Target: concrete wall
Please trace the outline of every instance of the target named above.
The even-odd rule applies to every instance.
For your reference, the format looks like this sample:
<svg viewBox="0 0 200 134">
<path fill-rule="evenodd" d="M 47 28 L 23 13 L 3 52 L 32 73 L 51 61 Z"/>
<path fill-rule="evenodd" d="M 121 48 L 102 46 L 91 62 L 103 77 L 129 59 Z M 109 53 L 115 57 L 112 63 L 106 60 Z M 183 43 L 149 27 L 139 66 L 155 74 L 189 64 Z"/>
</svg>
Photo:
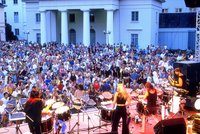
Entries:
<svg viewBox="0 0 200 134">
<path fill-rule="evenodd" d="M 5 21 L 4 16 L 4 8 L 2 7 L 0 7 L 0 41 L 5 41 L 5 22 L 4 19 Z"/>
</svg>

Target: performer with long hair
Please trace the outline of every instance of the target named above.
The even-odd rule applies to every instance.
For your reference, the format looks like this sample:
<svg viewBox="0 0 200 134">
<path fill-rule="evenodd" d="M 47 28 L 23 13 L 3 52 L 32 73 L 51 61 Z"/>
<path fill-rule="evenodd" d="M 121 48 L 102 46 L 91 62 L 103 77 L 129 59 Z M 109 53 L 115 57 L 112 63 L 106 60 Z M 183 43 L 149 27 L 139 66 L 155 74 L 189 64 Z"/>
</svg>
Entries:
<svg viewBox="0 0 200 134">
<path fill-rule="evenodd" d="M 154 87 L 150 82 L 146 82 L 145 86 L 146 90 L 146 92 L 144 96 L 144 99 L 148 100 L 147 101 L 147 105 L 146 106 L 149 114 L 156 114 L 157 110 L 156 104 L 157 100 L 157 91 Z"/>
<path fill-rule="evenodd" d="M 128 106 L 129 105 L 131 100 L 130 101 L 130 97 L 126 90 L 122 84 L 118 84 L 117 91 L 114 96 L 113 105 L 113 111 L 115 107 L 116 107 L 116 108 L 113 114 L 112 121 L 112 133 L 118 133 L 118 127 L 120 119 L 121 117 L 122 119 L 122 134 L 128 134 L 129 132 L 129 127 L 127 123 L 127 115 L 126 106 Z"/>
<path fill-rule="evenodd" d="M 26 114 L 26 120 L 28 123 L 29 128 L 31 133 L 36 134 L 41 134 L 41 121 L 42 115 L 43 103 L 42 99 L 39 98 L 39 92 L 37 88 L 35 87 L 33 87 L 31 92 L 30 94 L 30 98 L 28 100 L 25 105 L 24 111 Z"/>
<path fill-rule="evenodd" d="M 175 68 L 174 71 L 174 76 L 171 76 L 171 74 L 168 78 L 170 84 L 175 87 L 182 88 L 184 89 L 186 85 L 186 80 L 185 76 L 181 73 L 181 69 L 179 68 Z"/>
</svg>

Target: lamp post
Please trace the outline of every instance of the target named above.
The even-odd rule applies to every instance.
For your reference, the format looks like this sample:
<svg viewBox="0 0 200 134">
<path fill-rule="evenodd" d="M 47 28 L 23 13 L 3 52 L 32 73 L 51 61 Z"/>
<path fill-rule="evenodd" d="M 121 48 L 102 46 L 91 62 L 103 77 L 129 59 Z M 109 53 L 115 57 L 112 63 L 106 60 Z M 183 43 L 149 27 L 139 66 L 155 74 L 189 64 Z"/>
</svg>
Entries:
<svg viewBox="0 0 200 134">
<path fill-rule="evenodd" d="M 25 32 L 25 31 L 22 33 L 26 34 L 26 39 L 28 44 L 28 35 L 31 33 L 28 31 Z"/>
<path fill-rule="evenodd" d="M 109 35 L 112 33 L 109 31 L 104 30 L 103 32 L 106 36 L 107 40 L 107 44 L 109 44 Z"/>
</svg>

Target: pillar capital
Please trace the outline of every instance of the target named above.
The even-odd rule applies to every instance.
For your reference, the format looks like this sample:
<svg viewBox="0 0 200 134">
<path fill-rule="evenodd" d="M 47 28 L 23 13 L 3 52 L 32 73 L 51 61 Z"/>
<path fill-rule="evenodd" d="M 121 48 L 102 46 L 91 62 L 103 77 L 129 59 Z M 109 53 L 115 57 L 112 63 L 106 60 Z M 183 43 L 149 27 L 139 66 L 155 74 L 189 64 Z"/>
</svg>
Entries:
<svg viewBox="0 0 200 134">
<path fill-rule="evenodd" d="M 59 9 L 60 12 L 67 12 L 69 10 L 67 9 Z"/>
<path fill-rule="evenodd" d="M 109 11 L 115 11 L 117 9 L 113 8 L 104 8 L 104 10 Z"/>
<path fill-rule="evenodd" d="M 86 12 L 90 12 L 90 9 L 81 9 L 81 11 Z"/>
<path fill-rule="evenodd" d="M 40 14 L 42 12 L 46 12 L 48 10 L 44 9 L 39 9 Z"/>
</svg>

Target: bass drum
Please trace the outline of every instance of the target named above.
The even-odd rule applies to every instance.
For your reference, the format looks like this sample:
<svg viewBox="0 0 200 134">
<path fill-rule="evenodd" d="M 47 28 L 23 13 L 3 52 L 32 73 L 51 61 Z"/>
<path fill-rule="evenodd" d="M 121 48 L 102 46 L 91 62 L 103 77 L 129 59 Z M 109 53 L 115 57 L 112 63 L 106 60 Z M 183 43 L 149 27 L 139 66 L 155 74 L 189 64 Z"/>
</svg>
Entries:
<svg viewBox="0 0 200 134">
<path fill-rule="evenodd" d="M 111 104 L 110 106 L 103 106 L 101 110 L 101 116 L 102 120 L 107 121 L 112 121 L 112 118 L 114 114 L 114 112 L 111 108 Z"/>
<path fill-rule="evenodd" d="M 53 118 L 51 116 L 47 115 L 43 116 L 42 115 L 42 119 L 41 128 L 42 134 L 46 134 L 50 133 L 53 129 Z"/>
</svg>

